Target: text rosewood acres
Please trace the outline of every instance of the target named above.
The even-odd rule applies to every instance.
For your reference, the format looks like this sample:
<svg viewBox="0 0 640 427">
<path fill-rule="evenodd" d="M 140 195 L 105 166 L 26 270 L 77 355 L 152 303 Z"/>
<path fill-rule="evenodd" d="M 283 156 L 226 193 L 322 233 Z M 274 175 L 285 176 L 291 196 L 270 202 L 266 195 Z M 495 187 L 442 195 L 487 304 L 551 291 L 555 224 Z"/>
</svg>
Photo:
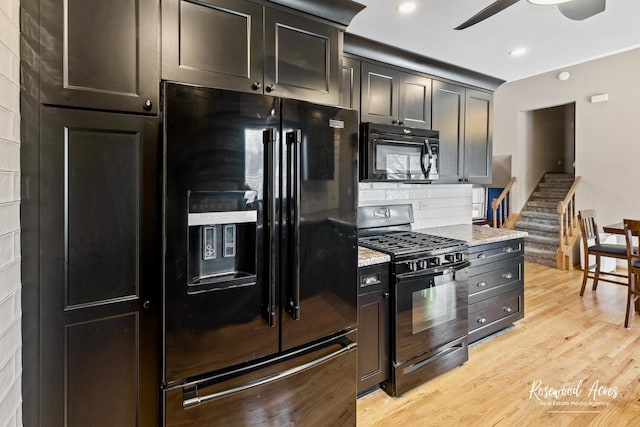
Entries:
<svg viewBox="0 0 640 427">
<path fill-rule="evenodd" d="M 572 387 L 568 386 L 559 387 L 554 387 L 542 384 L 542 380 L 534 380 L 531 386 L 529 397 L 531 399 L 535 398 L 538 402 L 544 399 L 558 399 L 564 397 L 578 397 L 582 396 L 584 380 L 580 380 L 576 386 Z M 595 401 L 599 398 L 608 397 L 615 399 L 618 394 L 618 388 L 615 386 L 606 386 L 600 385 L 599 380 L 595 380 L 588 389 L 587 399 Z"/>
</svg>

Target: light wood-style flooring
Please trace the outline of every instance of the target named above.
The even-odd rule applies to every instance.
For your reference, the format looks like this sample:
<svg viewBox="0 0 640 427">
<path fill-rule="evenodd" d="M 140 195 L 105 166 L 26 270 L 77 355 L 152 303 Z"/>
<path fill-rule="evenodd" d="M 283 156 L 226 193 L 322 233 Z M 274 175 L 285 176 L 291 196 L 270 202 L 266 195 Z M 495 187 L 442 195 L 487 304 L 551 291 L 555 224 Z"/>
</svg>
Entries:
<svg viewBox="0 0 640 427">
<path fill-rule="evenodd" d="M 582 274 L 580 270 L 562 271 L 528 262 L 525 266 L 525 317 L 503 333 L 473 345 L 470 349 L 468 362 L 412 390 L 399 398 L 391 398 L 380 389 L 358 400 L 357 426 L 372 426 L 577 426 L 640 426 L 640 316 L 636 315 L 631 329 L 623 328 L 627 288 L 604 282 L 599 283 L 598 290 L 593 293 L 590 280 L 583 298 L 579 297 Z M 558 398 L 544 396 L 544 389 L 559 393 Z"/>
</svg>

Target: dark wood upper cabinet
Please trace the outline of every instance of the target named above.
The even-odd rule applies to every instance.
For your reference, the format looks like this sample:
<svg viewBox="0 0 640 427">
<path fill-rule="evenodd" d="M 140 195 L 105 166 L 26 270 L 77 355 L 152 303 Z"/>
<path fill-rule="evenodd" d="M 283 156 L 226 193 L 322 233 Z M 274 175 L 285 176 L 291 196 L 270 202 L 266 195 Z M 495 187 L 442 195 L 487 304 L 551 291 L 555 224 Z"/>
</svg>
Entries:
<svg viewBox="0 0 640 427">
<path fill-rule="evenodd" d="M 338 28 L 303 16 L 299 14 L 268 7 L 246 0 L 168 0 L 162 2 L 162 79 L 232 90 L 261 93 L 333 105 L 339 104 L 340 57 L 342 33 Z"/>
<path fill-rule="evenodd" d="M 241 0 L 170 0 L 162 2 L 162 26 L 163 30 L 162 45 L 162 75 L 163 79 L 217 87 L 233 90 L 262 92 L 263 70 L 263 7 L 259 4 Z"/>
<path fill-rule="evenodd" d="M 159 85 L 159 0 L 41 0 L 41 103 L 105 110 L 153 114 L 157 113 Z"/>
<path fill-rule="evenodd" d="M 447 183 L 456 183 L 463 178 L 463 167 L 461 155 L 464 151 L 464 130 L 465 108 L 465 87 L 436 80 L 434 80 L 433 85 L 432 111 L 433 127 L 439 131 L 440 144 L 439 165 L 440 182 Z"/>
<path fill-rule="evenodd" d="M 348 57 L 344 57 L 342 66 L 340 94 L 340 106 L 349 109 L 360 110 L 360 76 L 361 66 L 360 61 Z"/>
<path fill-rule="evenodd" d="M 493 98 L 491 93 L 481 91 L 450 83 L 433 80 L 433 128 L 440 132 L 440 183 L 452 183 L 459 182 L 488 184 L 492 179 L 492 120 Z"/>
<path fill-rule="evenodd" d="M 40 201 L 42 213 L 39 260 L 41 273 L 40 334 L 41 369 L 40 418 L 48 425 L 91 426 L 157 426 L 159 422 L 159 367 L 158 342 L 160 297 L 159 240 L 158 121 L 152 117 L 62 108 L 41 107 Z"/>
<path fill-rule="evenodd" d="M 405 125 L 410 127 L 431 129 L 431 79 L 422 75 L 405 72 L 373 63 L 362 62 L 361 121 L 368 122 Z"/>
<path fill-rule="evenodd" d="M 466 95 L 465 140 L 464 169 L 468 182 L 488 184 L 492 182 L 492 130 L 493 95 L 489 93 L 477 90 L 466 88 Z"/>
<path fill-rule="evenodd" d="M 335 27 L 294 14 L 275 9 L 265 8 L 265 68 L 264 85 L 265 93 L 290 98 L 300 99 L 328 105 L 339 105 L 340 58 L 343 33 Z"/>
</svg>

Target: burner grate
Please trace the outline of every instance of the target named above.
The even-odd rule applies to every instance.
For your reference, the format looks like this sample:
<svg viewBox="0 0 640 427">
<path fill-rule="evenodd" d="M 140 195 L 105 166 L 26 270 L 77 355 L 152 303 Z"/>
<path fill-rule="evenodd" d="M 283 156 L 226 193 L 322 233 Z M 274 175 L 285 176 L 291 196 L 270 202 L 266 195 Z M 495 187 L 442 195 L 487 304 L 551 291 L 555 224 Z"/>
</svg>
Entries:
<svg viewBox="0 0 640 427">
<path fill-rule="evenodd" d="M 467 243 L 454 239 L 414 232 L 403 232 L 365 237 L 359 239 L 359 244 L 366 247 L 393 255 L 405 255 L 414 253 L 433 252 L 444 250 L 448 248 L 456 247 Z"/>
</svg>

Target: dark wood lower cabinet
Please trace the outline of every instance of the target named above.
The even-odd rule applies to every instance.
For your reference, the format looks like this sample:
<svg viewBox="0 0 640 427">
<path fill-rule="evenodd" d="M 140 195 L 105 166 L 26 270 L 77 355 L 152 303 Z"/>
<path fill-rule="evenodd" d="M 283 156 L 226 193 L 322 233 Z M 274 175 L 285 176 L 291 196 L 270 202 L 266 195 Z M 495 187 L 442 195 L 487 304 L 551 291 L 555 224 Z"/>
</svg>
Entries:
<svg viewBox="0 0 640 427">
<path fill-rule="evenodd" d="M 388 264 L 380 264 L 371 266 L 359 268 L 358 278 L 359 284 L 358 321 L 358 395 L 363 394 L 388 379 L 389 371 L 389 276 Z"/>
<path fill-rule="evenodd" d="M 468 339 L 470 343 L 490 335 L 509 326 L 515 321 L 524 317 L 524 244 L 523 239 L 515 239 L 505 241 L 469 247 L 469 257 L 471 264 L 469 271 L 469 332 Z"/>
<path fill-rule="evenodd" d="M 158 236 L 159 216 L 157 206 L 159 192 L 158 159 L 158 123 L 156 118 L 119 114 L 41 107 L 40 203 L 41 209 L 40 238 L 40 418 L 45 426 L 157 426 L 159 421 L 158 326 L 160 279 L 158 262 L 160 255 Z"/>
</svg>

